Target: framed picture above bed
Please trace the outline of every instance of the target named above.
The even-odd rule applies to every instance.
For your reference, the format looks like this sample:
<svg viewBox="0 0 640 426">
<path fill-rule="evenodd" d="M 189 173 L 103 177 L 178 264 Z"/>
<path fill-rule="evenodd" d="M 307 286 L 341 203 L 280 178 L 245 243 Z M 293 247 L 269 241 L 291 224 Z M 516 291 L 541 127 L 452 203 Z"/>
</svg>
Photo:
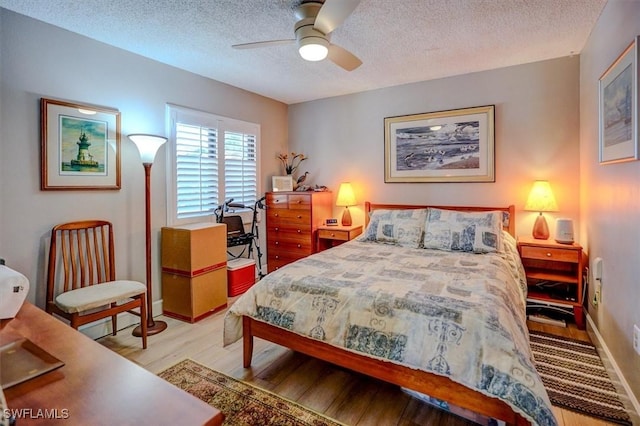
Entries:
<svg viewBox="0 0 640 426">
<path fill-rule="evenodd" d="M 609 67 L 599 79 L 599 159 L 601 164 L 606 164 L 639 159 L 638 137 L 638 63 L 640 37 L 639 35 Z"/>
<path fill-rule="evenodd" d="M 401 182 L 495 182 L 494 105 L 475 107 L 384 118 L 385 136 L 385 183 Z"/>
</svg>

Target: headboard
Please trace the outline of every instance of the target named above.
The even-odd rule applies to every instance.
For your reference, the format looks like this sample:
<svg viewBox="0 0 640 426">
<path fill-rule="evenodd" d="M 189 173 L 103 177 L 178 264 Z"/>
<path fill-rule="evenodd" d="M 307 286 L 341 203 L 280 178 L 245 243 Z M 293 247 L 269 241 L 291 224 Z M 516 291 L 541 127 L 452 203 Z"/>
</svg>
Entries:
<svg viewBox="0 0 640 426">
<path fill-rule="evenodd" d="M 375 210 L 382 209 L 395 209 L 434 208 L 450 210 L 473 212 L 492 211 L 501 211 L 506 213 L 503 223 L 503 229 L 515 237 L 515 205 L 510 205 L 506 207 L 490 207 L 468 206 L 435 206 L 415 205 L 393 204 L 378 204 L 367 201 L 365 204 L 365 227 L 368 225 L 370 213 Z"/>
</svg>

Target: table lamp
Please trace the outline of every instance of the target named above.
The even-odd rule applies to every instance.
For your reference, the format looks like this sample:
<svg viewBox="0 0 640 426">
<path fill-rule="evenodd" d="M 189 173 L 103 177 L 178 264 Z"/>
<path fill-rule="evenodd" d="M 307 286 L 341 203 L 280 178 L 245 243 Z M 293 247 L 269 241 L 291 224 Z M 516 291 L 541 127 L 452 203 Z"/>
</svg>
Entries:
<svg viewBox="0 0 640 426">
<path fill-rule="evenodd" d="M 543 216 L 543 212 L 551 212 L 558 211 L 558 207 L 554 196 L 548 181 L 544 180 L 536 180 L 533 185 L 524 208 L 525 211 L 535 211 L 539 212 L 539 216 L 536 219 L 533 229 L 532 234 L 535 239 L 543 239 L 545 240 L 549 238 L 549 229 L 545 217 Z"/>
<path fill-rule="evenodd" d="M 151 266 L 152 261 L 151 250 L 151 233 L 150 174 L 154 159 L 157 152 L 161 145 L 167 141 L 166 137 L 143 134 L 132 134 L 127 137 L 137 146 L 145 172 L 145 217 L 146 227 L 145 231 L 146 239 L 146 276 L 147 296 L 146 300 L 147 304 L 147 335 L 153 335 L 161 332 L 167 328 L 167 323 L 163 321 L 154 321 L 152 313 L 153 300 L 152 299 L 152 279 Z M 141 326 L 136 326 L 132 333 L 135 337 L 140 337 L 142 333 Z"/>
<path fill-rule="evenodd" d="M 337 206 L 345 206 L 341 222 L 343 226 L 352 226 L 352 221 L 350 213 L 347 207 L 356 205 L 356 201 L 354 193 L 351 184 L 348 182 L 343 182 L 340 186 L 336 203 Z"/>
</svg>

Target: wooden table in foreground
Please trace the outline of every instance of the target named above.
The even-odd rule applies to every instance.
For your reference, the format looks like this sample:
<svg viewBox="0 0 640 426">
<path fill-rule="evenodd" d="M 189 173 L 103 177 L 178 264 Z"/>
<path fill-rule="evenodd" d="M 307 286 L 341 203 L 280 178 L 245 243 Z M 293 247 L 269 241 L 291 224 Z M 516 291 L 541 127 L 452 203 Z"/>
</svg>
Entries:
<svg viewBox="0 0 640 426">
<path fill-rule="evenodd" d="M 223 416 L 218 410 L 85 336 L 26 301 L 16 317 L 9 321 L 3 320 L 0 336 L 0 347 L 21 337 L 25 337 L 66 364 L 62 367 L 4 390 L 9 409 L 23 413 L 23 417 L 16 420 L 19 426 L 31 424 L 102 425 L 140 425 L 144 424 L 163 425 L 222 425 Z M 57 416 L 57 418 L 43 418 L 46 414 Z"/>
</svg>

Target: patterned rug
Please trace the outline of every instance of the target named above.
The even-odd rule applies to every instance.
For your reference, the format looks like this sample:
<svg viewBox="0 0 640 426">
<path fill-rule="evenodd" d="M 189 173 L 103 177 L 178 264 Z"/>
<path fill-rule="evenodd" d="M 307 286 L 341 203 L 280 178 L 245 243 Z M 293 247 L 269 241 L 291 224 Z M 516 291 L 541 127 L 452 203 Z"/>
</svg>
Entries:
<svg viewBox="0 0 640 426">
<path fill-rule="evenodd" d="M 535 359 L 536 367 L 548 392 L 551 402 L 555 405 L 591 416 L 615 423 L 626 425 L 632 425 L 631 420 L 623 406 L 600 358 L 595 347 L 589 342 L 584 342 L 543 333 L 530 331 L 531 348 Z"/>
<path fill-rule="evenodd" d="M 191 360 L 184 360 L 160 373 L 159 376 L 220 410 L 225 415 L 224 426 L 252 426 L 256 425 L 301 426 L 341 426 L 341 424 L 293 402 L 203 366 Z"/>
</svg>

